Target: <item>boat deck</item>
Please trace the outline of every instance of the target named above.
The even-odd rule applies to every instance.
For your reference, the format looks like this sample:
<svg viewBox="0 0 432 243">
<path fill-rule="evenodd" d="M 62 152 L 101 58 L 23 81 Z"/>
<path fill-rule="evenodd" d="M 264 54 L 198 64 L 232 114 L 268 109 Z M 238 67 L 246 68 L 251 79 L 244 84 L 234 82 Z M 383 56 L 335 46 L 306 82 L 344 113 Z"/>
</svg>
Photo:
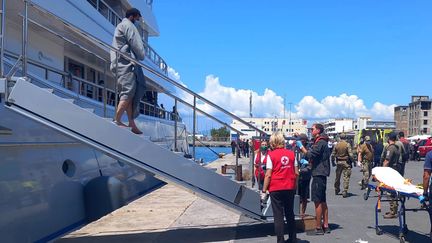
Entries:
<svg viewBox="0 0 432 243">
<path fill-rule="evenodd" d="M 275 242 L 275 238 L 272 223 L 264 223 L 253 220 L 226 209 L 217 204 L 206 201 L 184 190 L 173 185 L 167 185 L 150 193 L 122 208 L 56 241 L 63 243 L 98 242 L 251 242 Z M 380 220 L 383 225 L 384 235 L 375 235 L 374 222 L 374 207 L 376 202 L 373 191 L 368 201 L 363 201 L 363 193 L 357 184 L 361 177 L 360 169 L 354 166 L 350 184 L 351 197 L 345 199 L 340 196 L 335 196 L 333 186 L 335 173 L 333 169 L 327 185 L 327 192 L 331 233 L 323 236 L 316 236 L 301 232 L 296 236 L 303 242 L 338 242 L 342 243 L 353 242 L 359 239 L 369 242 L 399 242 L 398 235 L 398 219 Z M 430 227 L 429 218 L 425 211 L 407 213 L 407 223 L 410 231 L 406 238 L 408 242 L 429 242 L 428 236 Z M 421 182 L 423 170 L 423 162 L 409 162 L 406 167 L 407 177 L 414 179 L 415 184 Z M 217 168 L 226 163 L 233 163 L 235 158 L 231 155 L 227 155 L 224 159 L 219 159 L 209 166 Z M 417 200 L 408 200 L 406 206 L 412 208 L 420 206 Z M 382 213 L 388 211 L 388 203 L 382 203 Z M 309 203 L 307 212 L 313 215 L 313 204 Z M 241 164 L 247 164 L 249 159 L 240 159 Z"/>
</svg>

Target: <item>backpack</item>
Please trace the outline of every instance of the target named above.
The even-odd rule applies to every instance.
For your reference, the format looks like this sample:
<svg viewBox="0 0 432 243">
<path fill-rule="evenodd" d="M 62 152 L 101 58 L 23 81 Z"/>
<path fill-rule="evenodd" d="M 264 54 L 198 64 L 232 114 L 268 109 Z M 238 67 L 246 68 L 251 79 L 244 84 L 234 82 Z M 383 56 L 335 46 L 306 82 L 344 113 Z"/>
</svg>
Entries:
<svg viewBox="0 0 432 243">
<path fill-rule="evenodd" d="M 404 153 L 400 156 L 402 156 L 402 162 L 405 162 L 409 160 L 409 143 L 405 142 L 402 142 L 402 143 L 404 147 L 404 151 L 401 153 Z"/>
</svg>

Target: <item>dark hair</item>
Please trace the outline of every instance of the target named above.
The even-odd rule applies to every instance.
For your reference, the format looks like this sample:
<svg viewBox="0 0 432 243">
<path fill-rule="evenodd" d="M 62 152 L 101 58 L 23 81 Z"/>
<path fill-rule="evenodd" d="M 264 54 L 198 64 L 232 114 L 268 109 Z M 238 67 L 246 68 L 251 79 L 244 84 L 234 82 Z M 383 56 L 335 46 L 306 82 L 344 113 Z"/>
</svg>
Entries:
<svg viewBox="0 0 432 243">
<path fill-rule="evenodd" d="M 139 10 L 135 8 L 130 8 L 132 9 L 128 9 L 126 12 L 125 17 L 128 18 L 131 16 L 135 16 L 139 15 L 137 16 L 141 17 L 141 14 Z"/>
<path fill-rule="evenodd" d="M 398 137 L 404 137 L 404 132 L 402 131 L 401 132 L 400 131 L 398 135 L 400 136 Z"/>
<path fill-rule="evenodd" d="M 389 132 L 388 139 L 392 141 L 397 141 L 397 136 L 395 132 L 391 132 L 390 134 Z"/>
<path fill-rule="evenodd" d="M 323 125 L 319 123 L 315 123 L 314 125 L 313 123 L 313 127 L 315 127 L 315 128 L 320 130 L 320 134 L 324 132 L 324 126 Z"/>
</svg>

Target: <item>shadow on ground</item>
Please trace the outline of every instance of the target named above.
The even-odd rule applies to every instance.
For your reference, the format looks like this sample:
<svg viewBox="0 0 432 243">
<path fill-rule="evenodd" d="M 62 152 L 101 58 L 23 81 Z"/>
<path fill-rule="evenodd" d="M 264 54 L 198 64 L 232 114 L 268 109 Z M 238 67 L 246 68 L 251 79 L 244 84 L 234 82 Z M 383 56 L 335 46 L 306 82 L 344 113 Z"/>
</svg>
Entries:
<svg viewBox="0 0 432 243">
<path fill-rule="evenodd" d="M 163 243 L 167 242 L 186 243 L 210 242 L 225 241 L 238 240 L 243 241 L 250 241 L 247 239 L 271 237 L 271 241 L 275 240 L 273 223 L 254 223 L 249 225 L 232 226 L 213 228 L 182 228 L 159 232 L 132 233 L 111 235 L 99 236 L 86 236 L 71 238 L 64 238 L 55 242 L 60 243 L 78 243 L 85 242 L 94 243 L 105 242 L 116 243 L 125 242 L 129 243 L 142 242 L 154 242 Z M 300 243 L 309 243 L 309 241 L 299 240 Z"/>
<path fill-rule="evenodd" d="M 408 231 L 405 235 L 405 240 L 408 242 L 426 242 L 424 243 L 432 242 L 432 240 L 429 236 L 429 235 L 422 234 L 417 232 L 408 230 Z M 382 230 L 382 234 L 385 235 L 389 236 L 395 239 L 399 239 L 399 226 L 393 225 L 380 225 L 380 229 Z M 373 229 L 375 228 L 373 227 L 368 227 Z"/>
</svg>

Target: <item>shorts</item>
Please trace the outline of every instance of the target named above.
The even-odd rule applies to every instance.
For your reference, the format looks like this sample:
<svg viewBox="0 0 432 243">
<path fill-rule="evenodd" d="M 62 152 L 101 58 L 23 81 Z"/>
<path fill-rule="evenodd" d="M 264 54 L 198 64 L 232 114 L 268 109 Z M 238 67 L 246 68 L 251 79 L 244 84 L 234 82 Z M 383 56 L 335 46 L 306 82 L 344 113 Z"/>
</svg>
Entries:
<svg viewBox="0 0 432 243">
<path fill-rule="evenodd" d="M 298 189 L 298 194 L 300 197 L 300 199 L 309 199 L 310 197 L 310 178 L 309 178 L 305 180 L 299 180 Z"/>
<path fill-rule="evenodd" d="M 313 176 L 312 183 L 311 188 L 312 186 L 311 193 L 312 191 L 311 200 L 316 203 L 325 202 L 326 202 L 326 189 L 327 177 L 325 176 Z"/>
</svg>

